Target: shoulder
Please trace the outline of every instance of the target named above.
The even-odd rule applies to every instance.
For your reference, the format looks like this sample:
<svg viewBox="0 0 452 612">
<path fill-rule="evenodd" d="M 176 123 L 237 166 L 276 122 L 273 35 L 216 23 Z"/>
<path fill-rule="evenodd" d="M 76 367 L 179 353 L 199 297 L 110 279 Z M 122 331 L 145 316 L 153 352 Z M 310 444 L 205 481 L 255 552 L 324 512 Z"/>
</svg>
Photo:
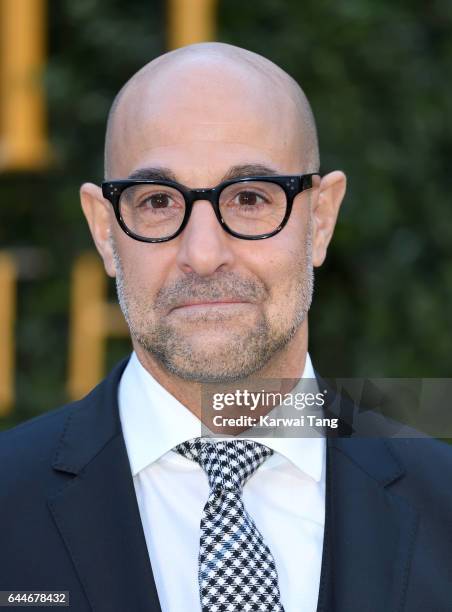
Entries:
<svg viewBox="0 0 452 612">
<path fill-rule="evenodd" d="M 43 482 L 48 478 L 54 477 L 55 471 L 53 470 L 60 448 L 64 447 L 65 453 L 82 454 L 88 455 L 109 436 L 116 427 L 117 386 L 127 361 L 123 359 L 110 373 L 107 377 L 85 397 L 48 412 L 0 434 L 0 495 L 9 491 L 8 485 L 15 490 L 26 483 Z"/>
<path fill-rule="evenodd" d="M 44 448 L 62 433 L 65 423 L 80 402 L 72 402 L 38 416 L 8 430 L 1 432 L 0 437 L 1 442 L 0 447 L 0 459 L 5 459 L 12 457 L 19 459 L 37 446 Z"/>
<path fill-rule="evenodd" d="M 44 466 L 48 469 L 56 452 L 59 441 L 72 414 L 77 408 L 80 402 L 73 402 L 45 413 L 11 429 L 5 431 L 0 434 L 0 481 L 2 485 L 0 489 L 7 489 L 8 483 L 13 487 L 18 486 L 25 479 L 29 480 L 41 473 Z"/>
<path fill-rule="evenodd" d="M 93 406 L 104 403 L 114 406 L 117 402 L 117 393 L 119 382 L 129 359 L 129 356 L 119 362 L 101 382 L 88 393 L 85 397 L 49 411 L 8 430 L 0 432 L 0 459 L 12 457 L 18 460 L 22 457 L 26 457 L 29 450 L 40 448 L 44 450 L 50 446 L 58 436 L 64 433 L 64 428 L 68 426 L 72 417 L 81 412 L 91 411 Z M 0 468 L 2 463 L 0 460 Z"/>
<path fill-rule="evenodd" d="M 452 470 L 452 445 L 436 439 L 427 437 L 414 437 L 410 438 L 394 438 L 386 441 L 389 448 L 402 462 L 408 471 L 414 471 L 419 475 L 425 473 L 431 475 L 432 471 L 438 472 Z"/>
<path fill-rule="evenodd" d="M 442 508 L 445 512 L 449 523 L 452 510 L 452 489 L 448 484 L 452 474 L 452 445 L 432 438 L 411 438 L 407 439 L 393 439 L 385 441 L 388 447 L 403 467 L 406 475 L 397 484 L 398 489 L 413 500 L 418 507 L 428 508 L 429 512 L 439 513 Z"/>
</svg>

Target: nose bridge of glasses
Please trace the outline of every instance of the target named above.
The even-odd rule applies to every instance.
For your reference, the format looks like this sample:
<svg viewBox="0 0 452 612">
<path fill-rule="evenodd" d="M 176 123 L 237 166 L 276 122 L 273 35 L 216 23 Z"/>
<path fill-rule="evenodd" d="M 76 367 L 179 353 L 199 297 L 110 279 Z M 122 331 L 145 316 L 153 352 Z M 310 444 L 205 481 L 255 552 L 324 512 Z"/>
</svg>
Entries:
<svg viewBox="0 0 452 612">
<path fill-rule="evenodd" d="M 199 189 L 194 189 L 190 190 L 190 198 L 192 204 L 197 201 L 202 200 L 209 201 L 213 206 L 216 202 L 217 196 L 217 188 L 201 188 Z"/>
<path fill-rule="evenodd" d="M 194 210 L 195 210 L 194 205 L 197 202 L 209 202 L 211 210 L 207 215 L 213 214 L 216 219 L 221 223 L 221 216 L 218 209 L 218 188 L 199 188 L 197 189 L 193 189 L 186 193 L 186 199 L 188 195 L 188 200 L 187 204 L 189 205 L 188 217 L 192 217 Z M 202 209 L 202 205 L 198 212 L 201 213 L 201 219 L 203 216 Z"/>
</svg>

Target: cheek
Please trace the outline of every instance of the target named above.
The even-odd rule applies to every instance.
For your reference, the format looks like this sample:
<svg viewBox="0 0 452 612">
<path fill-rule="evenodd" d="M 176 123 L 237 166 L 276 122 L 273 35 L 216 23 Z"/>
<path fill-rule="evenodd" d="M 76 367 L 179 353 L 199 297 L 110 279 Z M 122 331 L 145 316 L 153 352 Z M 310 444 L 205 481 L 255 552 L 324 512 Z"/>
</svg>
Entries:
<svg viewBox="0 0 452 612">
<path fill-rule="evenodd" d="M 170 259 L 165 252 L 163 245 L 141 243 L 137 242 L 136 245 L 133 245 L 123 252 L 122 259 L 124 282 L 130 297 L 136 300 L 152 300 L 168 278 L 168 271 L 170 268 Z"/>
<path fill-rule="evenodd" d="M 287 225 L 278 235 L 263 241 L 254 247 L 252 262 L 250 266 L 254 272 L 265 284 L 270 294 L 267 309 L 284 311 L 290 309 L 289 304 L 294 301 L 294 295 L 299 289 L 300 281 L 306 271 L 306 235 L 301 236 Z"/>
<path fill-rule="evenodd" d="M 291 309 L 291 305 L 297 302 L 300 286 L 305 276 L 305 265 L 303 256 L 300 250 L 287 248 L 284 254 L 275 266 L 273 275 L 272 296 L 272 302 L 277 307 L 281 314 L 288 313 Z"/>
</svg>

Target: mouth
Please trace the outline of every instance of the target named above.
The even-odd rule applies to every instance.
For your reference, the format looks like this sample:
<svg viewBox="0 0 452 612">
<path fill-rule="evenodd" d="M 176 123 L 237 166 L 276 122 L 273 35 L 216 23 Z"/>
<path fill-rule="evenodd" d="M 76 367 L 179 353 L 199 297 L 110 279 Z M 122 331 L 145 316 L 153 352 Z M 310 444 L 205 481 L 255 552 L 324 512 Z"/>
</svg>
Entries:
<svg viewBox="0 0 452 612">
<path fill-rule="evenodd" d="M 214 301 L 191 301 L 177 305 L 170 310 L 170 314 L 172 312 L 184 310 L 197 310 L 217 308 L 223 309 L 224 308 L 230 308 L 235 306 L 246 305 L 250 304 L 250 302 L 234 299 L 227 299 L 225 298 L 220 300 Z"/>
</svg>

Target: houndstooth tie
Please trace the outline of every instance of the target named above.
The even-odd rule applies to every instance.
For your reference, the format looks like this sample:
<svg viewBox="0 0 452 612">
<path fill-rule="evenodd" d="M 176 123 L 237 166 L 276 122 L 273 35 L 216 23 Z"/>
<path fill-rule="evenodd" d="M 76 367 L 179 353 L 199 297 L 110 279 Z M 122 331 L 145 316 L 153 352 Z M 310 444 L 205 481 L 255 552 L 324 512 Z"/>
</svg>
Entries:
<svg viewBox="0 0 452 612">
<path fill-rule="evenodd" d="M 211 490 L 202 515 L 198 574 L 202 612 L 284 612 L 280 599 L 277 573 L 273 557 L 251 517 L 246 511 L 242 498 L 242 487 L 257 469 L 274 451 L 251 440 L 227 440 L 216 442 L 206 439 L 197 438 L 183 443 L 172 449 L 185 457 L 199 463 L 207 474 Z"/>
</svg>

